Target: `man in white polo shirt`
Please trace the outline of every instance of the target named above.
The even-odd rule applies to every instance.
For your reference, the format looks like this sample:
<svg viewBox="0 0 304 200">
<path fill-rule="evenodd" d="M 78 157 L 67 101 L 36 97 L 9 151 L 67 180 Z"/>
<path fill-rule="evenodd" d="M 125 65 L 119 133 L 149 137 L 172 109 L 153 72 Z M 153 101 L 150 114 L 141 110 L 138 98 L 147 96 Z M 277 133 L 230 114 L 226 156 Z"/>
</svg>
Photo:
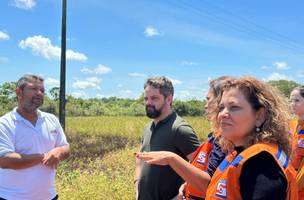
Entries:
<svg viewBox="0 0 304 200">
<path fill-rule="evenodd" d="M 42 77 L 34 75 L 24 75 L 17 83 L 16 93 L 18 106 L 11 111 L 0 118 L 0 199 L 17 200 L 56 200 L 58 196 L 55 190 L 55 170 L 59 162 L 69 157 L 69 144 L 68 144 L 62 128 L 58 120 L 54 115 L 37 110 L 43 104 L 44 92 L 44 86 Z"/>
</svg>

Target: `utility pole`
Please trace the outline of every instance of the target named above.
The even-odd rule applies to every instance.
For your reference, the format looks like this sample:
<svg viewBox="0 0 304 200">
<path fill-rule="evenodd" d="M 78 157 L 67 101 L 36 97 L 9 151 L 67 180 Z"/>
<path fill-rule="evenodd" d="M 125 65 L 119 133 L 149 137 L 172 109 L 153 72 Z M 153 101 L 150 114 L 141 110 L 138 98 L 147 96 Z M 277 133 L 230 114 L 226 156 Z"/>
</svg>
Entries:
<svg viewBox="0 0 304 200">
<path fill-rule="evenodd" d="M 66 78 L 66 20 L 67 4 L 67 0 L 62 0 L 62 18 L 61 37 L 61 56 L 60 75 L 60 87 L 59 114 L 59 120 L 64 130 L 65 130 L 65 104 L 66 100 L 65 98 Z"/>
</svg>

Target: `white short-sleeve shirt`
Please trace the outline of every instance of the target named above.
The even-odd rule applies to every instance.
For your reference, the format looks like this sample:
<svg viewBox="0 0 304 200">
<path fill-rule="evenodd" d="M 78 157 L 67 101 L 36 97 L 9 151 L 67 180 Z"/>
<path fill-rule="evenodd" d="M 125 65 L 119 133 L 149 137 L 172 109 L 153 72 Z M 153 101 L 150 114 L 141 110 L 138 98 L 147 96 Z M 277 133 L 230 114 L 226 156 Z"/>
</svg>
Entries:
<svg viewBox="0 0 304 200">
<path fill-rule="evenodd" d="M 62 128 L 57 118 L 52 114 L 44 112 L 38 110 L 38 119 L 34 127 L 29 121 L 25 119 L 15 109 L 0 118 L 0 157 L 12 152 L 15 152 L 21 154 L 41 154 L 46 153 L 56 147 L 68 145 L 67 141 Z M 9 169 L 0 169 L 0 197 L 11 200 L 50 200 L 56 196 L 55 185 L 55 169 L 40 164 L 35 166 L 24 169 L 15 170 Z"/>
</svg>

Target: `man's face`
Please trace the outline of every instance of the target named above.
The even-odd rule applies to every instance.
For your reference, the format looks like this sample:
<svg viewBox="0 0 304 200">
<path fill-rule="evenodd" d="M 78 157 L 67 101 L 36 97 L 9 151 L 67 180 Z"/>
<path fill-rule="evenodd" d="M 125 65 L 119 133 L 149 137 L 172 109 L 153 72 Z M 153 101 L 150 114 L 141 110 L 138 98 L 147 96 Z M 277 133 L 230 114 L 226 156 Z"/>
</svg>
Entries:
<svg viewBox="0 0 304 200">
<path fill-rule="evenodd" d="M 163 109 L 166 104 L 166 99 L 161 93 L 160 95 L 159 89 L 157 89 L 151 86 L 147 86 L 144 91 L 144 102 L 146 111 L 146 115 L 150 118 L 154 119 L 159 117 L 162 113 Z"/>
<path fill-rule="evenodd" d="M 19 88 L 18 87 L 16 91 L 17 95 L 19 104 L 25 111 L 30 112 L 36 111 L 43 103 L 44 93 L 44 86 L 42 81 L 36 80 L 37 81 L 27 83 L 23 89 Z"/>
</svg>

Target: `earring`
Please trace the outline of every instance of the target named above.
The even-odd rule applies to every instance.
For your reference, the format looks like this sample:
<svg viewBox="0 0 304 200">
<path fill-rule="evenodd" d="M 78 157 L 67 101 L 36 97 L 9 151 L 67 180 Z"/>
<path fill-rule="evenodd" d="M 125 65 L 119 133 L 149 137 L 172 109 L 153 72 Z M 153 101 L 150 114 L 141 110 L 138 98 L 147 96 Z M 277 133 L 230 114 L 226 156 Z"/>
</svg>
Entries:
<svg viewBox="0 0 304 200">
<path fill-rule="evenodd" d="M 258 127 L 256 127 L 255 131 L 256 129 L 256 132 L 261 132 L 261 129 Z"/>
</svg>

